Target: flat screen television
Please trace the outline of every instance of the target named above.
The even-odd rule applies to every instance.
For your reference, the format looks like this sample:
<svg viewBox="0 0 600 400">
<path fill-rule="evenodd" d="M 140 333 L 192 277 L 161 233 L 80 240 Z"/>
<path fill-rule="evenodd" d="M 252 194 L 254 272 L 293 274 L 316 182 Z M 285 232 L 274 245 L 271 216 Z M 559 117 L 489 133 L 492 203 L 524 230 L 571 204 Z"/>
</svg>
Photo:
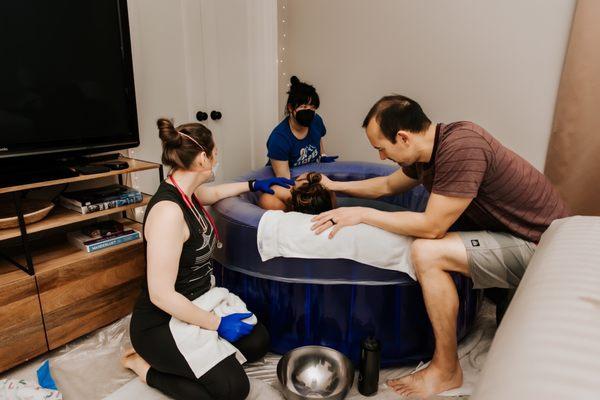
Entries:
<svg viewBox="0 0 600 400">
<path fill-rule="evenodd" d="M 50 157 L 59 158 L 136 147 L 139 143 L 139 139 L 127 7 L 126 0 L 2 0 L 0 4 L 0 164 Z"/>
</svg>

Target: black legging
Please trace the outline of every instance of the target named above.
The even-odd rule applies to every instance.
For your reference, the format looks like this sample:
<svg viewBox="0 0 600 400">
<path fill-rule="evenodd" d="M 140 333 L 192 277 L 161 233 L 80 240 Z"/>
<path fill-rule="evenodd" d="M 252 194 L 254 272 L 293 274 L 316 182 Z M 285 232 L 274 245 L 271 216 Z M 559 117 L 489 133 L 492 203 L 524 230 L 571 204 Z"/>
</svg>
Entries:
<svg viewBox="0 0 600 400">
<path fill-rule="evenodd" d="M 234 354 L 223 360 L 199 378 L 195 378 L 185 359 L 178 351 L 173 351 L 170 345 L 162 346 L 159 341 L 155 347 L 155 352 L 159 352 L 152 362 L 148 361 L 151 365 L 146 377 L 147 384 L 152 387 L 177 400 L 240 400 L 245 399 L 249 392 L 250 387 L 248 378 L 243 368 L 239 363 Z M 269 335 L 264 325 L 258 323 L 250 334 L 233 343 L 249 362 L 256 361 L 265 355 L 269 347 Z M 161 353 L 160 348 L 166 350 Z"/>
</svg>

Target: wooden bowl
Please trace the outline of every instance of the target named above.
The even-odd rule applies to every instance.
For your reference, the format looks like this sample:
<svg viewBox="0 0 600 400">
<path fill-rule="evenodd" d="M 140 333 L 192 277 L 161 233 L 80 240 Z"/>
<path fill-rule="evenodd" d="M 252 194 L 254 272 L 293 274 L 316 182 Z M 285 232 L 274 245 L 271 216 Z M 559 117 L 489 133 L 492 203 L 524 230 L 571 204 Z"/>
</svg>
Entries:
<svg viewBox="0 0 600 400">
<path fill-rule="evenodd" d="M 50 211 L 54 208 L 55 204 L 48 200 L 30 199 L 23 199 L 21 202 L 21 206 L 23 213 L 25 224 L 30 224 L 38 221 L 47 216 Z M 15 206 L 12 201 L 4 201 L 0 203 L 0 229 L 14 228 L 19 226 L 18 218 L 16 214 Z"/>
</svg>

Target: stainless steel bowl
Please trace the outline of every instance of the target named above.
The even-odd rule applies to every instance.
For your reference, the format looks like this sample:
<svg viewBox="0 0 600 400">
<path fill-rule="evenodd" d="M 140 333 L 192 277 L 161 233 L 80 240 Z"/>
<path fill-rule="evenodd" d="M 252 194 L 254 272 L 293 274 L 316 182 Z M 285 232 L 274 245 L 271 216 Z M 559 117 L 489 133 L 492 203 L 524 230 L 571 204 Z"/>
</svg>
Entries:
<svg viewBox="0 0 600 400">
<path fill-rule="evenodd" d="M 354 367 L 350 360 L 343 354 L 333 349 L 321 346 L 304 346 L 290 351 L 281 358 L 277 367 L 277 375 L 285 396 L 289 400 L 317 399 L 340 400 L 344 398 L 352 386 L 354 378 Z"/>
</svg>

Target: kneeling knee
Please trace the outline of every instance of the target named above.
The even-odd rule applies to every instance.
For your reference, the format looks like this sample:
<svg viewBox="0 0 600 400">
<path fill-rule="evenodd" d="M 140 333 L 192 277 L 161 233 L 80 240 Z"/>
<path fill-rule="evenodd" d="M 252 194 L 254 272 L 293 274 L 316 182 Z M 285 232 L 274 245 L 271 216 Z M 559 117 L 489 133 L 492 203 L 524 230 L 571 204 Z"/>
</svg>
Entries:
<svg viewBox="0 0 600 400">
<path fill-rule="evenodd" d="M 250 385 L 249 380 L 246 374 L 244 374 L 235 378 L 230 380 L 229 385 L 229 391 L 227 399 L 230 400 L 241 400 L 246 399 L 249 393 L 250 389 Z"/>
<path fill-rule="evenodd" d="M 251 345 L 247 347 L 243 353 L 246 358 L 248 362 L 253 362 L 258 360 L 265 356 L 268 351 L 270 347 L 270 336 L 265 326 L 259 323 L 255 327 L 252 333 L 252 340 Z"/>
<path fill-rule="evenodd" d="M 215 400 L 243 400 L 248 396 L 250 389 L 249 379 L 241 367 L 239 371 L 223 371 L 225 375 L 223 375 L 216 381 L 211 383 L 210 393 Z"/>
<path fill-rule="evenodd" d="M 266 327 L 259 322 L 256 325 L 250 334 L 241 338 L 241 339 L 235 342 L 234 344 L 242 353 L 248 362 L 253 362 L 262 358 L 268 352 L 270 345 L 270 337 Z"/>
</svg>

